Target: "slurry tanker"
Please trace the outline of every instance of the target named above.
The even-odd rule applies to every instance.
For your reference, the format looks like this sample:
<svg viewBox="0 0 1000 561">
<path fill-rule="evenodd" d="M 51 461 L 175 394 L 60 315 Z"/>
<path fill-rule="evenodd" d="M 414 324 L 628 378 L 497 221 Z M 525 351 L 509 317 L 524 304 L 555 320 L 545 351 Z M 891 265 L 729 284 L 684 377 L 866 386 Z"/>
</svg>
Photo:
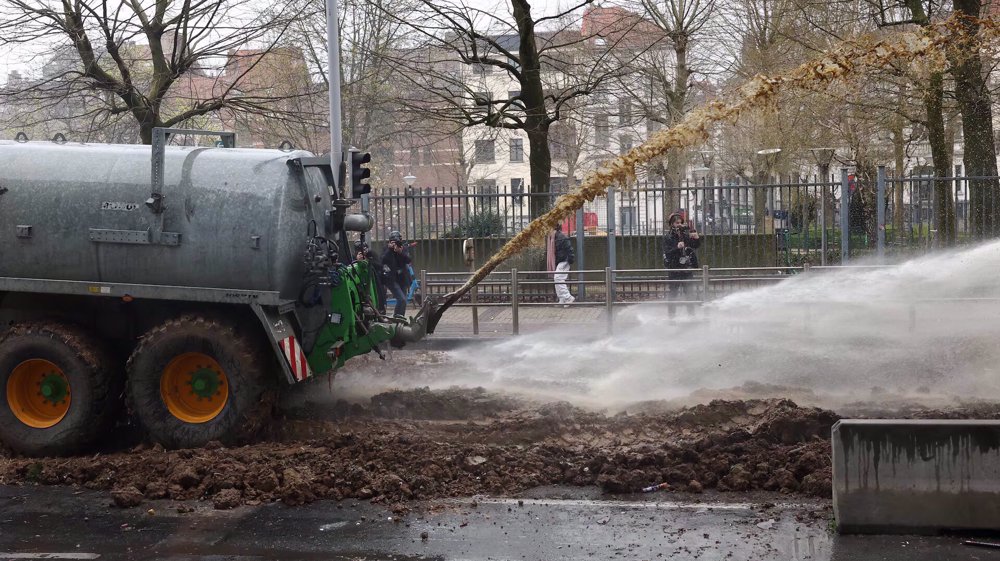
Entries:
<svg viewBox="0 0 1000 561">
<path fill-rule="evenodd" d="M 127 414 L 155 441 L 169 447 L 195 447 L 212 441 L 233 442 L 251 434 L 267 420 L 280 384 L 298 384 L 339 369 L 352 357 L 423 338 L 433 303 L 428 300 L 413 319 L 389 318 L 379 311 L 376 274 L 365 261 L 355 261 L 348 238 L 371 229 L 374 218 L 354 207 L 367 186 L 345 176 L 364 177 L 366 156 L 352 151 L 338 170 L 329 156 L 317 157 L 306 151 L 235 148 L 234 134 L 224 132 L 215 147 L 168 146 L 170 135 L 208 132 L 156 129 L 152 146 L 13 141 L 0 141 L 0 440 L 9 448 L 27 455 L 69 454 L 89 448 Z"/>
</svg>

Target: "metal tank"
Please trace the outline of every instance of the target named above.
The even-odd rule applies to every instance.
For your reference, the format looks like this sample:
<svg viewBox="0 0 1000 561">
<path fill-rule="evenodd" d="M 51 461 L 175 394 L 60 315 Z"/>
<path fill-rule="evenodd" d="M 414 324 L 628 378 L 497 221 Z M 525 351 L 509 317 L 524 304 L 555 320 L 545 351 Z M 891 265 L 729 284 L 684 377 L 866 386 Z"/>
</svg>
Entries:
<svg viewBox="0 0 1000 561">
<path fill-rule="evenodd" d="M 276 291 L 284 298 L 296 298 L 302 276 L 305 239 L 314 233 L 329 235 L 330 189 L 320 168 L 301 165 L 302 160 L 313 156 L 309 152 L 226 148 L 168 147 L 164 151 L 162 199 L 151 185 L 151 146 L 0 142 L 0 277 L 5 277 Z"/>
</svg>

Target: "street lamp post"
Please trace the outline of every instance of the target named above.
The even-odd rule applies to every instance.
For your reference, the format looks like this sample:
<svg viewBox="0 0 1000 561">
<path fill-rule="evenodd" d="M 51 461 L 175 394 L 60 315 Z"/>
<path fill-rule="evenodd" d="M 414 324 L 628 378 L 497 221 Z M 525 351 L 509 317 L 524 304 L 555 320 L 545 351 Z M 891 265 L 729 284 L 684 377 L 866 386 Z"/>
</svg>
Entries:
<svg viewBox="0 0 1000 561">
<path fill-rule="evenodd" d="M 699 222 L 703 223 L 706 219 L 705 210 L 708 200 L 707 191 L 704 189 L 707 185 L 707 178 L 711 168 L 705 167 L 696 167 L 691 170 L 695 175 L 694 205 L 692 214 L 695 220 L 689 218 L 689 222 L 695 223 Z M 699 176 L 702 181 L 703 189 L 698 189 L 698 182 Z M 700 204 L 699 201 L 699 191 L 701 191 Z M 700 209 L 701 216 L 699 220 L 698 213 Z"/>
<path fill-rule="evenodd" d="M 821 235 L 821 265 L 826 266 L 828 245 L 827 238 L 828 195 L 827 190 L 827 184 L 829 181 L 829 170 L 835 151 L 833 148 L 813 148 L 811 151 L 818 167 L 820 172 L 820 186 L 821 196 L 820 213 Z"/>
<path fill-rule="evenodd" d="M 410 209 L 410 201 L 414 200 L 414 193 L 413 186 L 417 178 L 412 173 L 403 177 L 403 180 L 406 185 L 404 201 L 406 201 L 407 218 L 410 226 L 410 230 L 415 238 L 416 236 L 412 209 Z"/>
<path fill-rule="evenodd" d="M 723 192 L 720 187 L 718 190 L 710 190 L 706 192 L 711 196 L 713 204 L 713 229 L 718 228 L 721 222 L 722 216 L 722 210 Z M 706 177 L 706 187 L 708 187 L 709 179 L 711 179 L 711 184 L 714 185 L 713 168 L 715 152 L 710 150 L 703 150 L 699 152 L 704 167 L 708 169 Z"/>
</svg>

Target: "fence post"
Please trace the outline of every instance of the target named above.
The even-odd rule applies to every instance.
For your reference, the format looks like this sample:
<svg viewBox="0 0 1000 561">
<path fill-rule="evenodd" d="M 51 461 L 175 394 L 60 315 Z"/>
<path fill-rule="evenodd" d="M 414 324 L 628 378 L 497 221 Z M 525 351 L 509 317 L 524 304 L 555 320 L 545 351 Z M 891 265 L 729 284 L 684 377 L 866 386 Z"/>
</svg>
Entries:
<svg viewBox="0 0 1000 561">
<path fill-rule="evenodd" d="M 615 186 L 610 186 L 607 192 L 607 232 L 608 254 L 608 261 L 609 269 L 616 269 L 616 240 L 615 236 L 616 228 Z"/>
<path fill-rule="evenodd" d="M 702 304 L 705 304 L 708 300 L 709 282 L 710 278 L 709 271 L 710 270 L 708 265 L 702 265 Z"/>
<path fill-rule="evenodd" d="M 585 261 L 584 224 L 584 210 L 581 208 L 576 210 L 576 237 L 578 270 L 586 270 Z M 577 300 L 584 301 L 586 297 L 584 278 L 583 273 L 578 273 Z"/>
<path fill-rule="evenodd" d="M 425 269 L 421 269 L 419 273 L 420 295 L 423 301 L 427 300 L 430 293 L 427 284 L 427 272 Z"/>
<path fill-rule="evenodd" d="M 613 333 L 614 317 L 614 302 L 615 298 L 613 273 L 611 267 L 606 267 L 605 270 L 606 307 L 608 331 L 609 334 Z"/>
<path fill-rule="evenodd" d="M 519 335 L 519 296 L 518 273 L 518 269 L 515 268 L 511 270 L 511 288 L 512 320 L 512 329 L 513 335 Z"/>
<path fill-rule="evenodd" d="M 876 207 L 877 209 L 877 254 L 880 264 L 884 263 L 885 253 L 885 207 L 886 185 L 886 167 L 883 165 L 878 166 Z"/>
<path fill-rule="evenodd" d="M 849 258 L 850 230 L 849 232 L 850 216 L 850 192 L 847 168 L 841 168 L 841 196 L 840 215 L 841 237 L 841 265 L 847 265 Z"/>
<path fill-rule="evenodd" d="M 828 202 L 827 183 L 829 180 L 829 173 L 822 173 L 820 181 L 821 181 L 820 188 L 821 192 L 819 210 L 820 234 L 821 238 L 820 242 L 821 248 L 820 266 L 827 266 L 827 254 L 828 250 L 827 231 L 826 227 L 827 223 L 826 213 Z"/>
</svg>

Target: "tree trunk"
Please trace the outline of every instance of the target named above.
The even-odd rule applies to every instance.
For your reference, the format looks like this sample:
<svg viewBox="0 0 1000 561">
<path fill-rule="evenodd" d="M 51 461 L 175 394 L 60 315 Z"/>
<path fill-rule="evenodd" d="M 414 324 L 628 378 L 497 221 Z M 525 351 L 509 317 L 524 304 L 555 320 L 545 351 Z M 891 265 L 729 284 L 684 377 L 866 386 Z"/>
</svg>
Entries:
<svg viewBox="0 0 1000 561">
<path fill-rule="evenodd" d="M 897 114 L 891 121 L 891 131 L 893 138 L 893 152 L 895 172 L 895 178 L 902 179 L 905 172 L 905 146 L 903 117 Z M 904 203 L 903 193 L 904 183 L 900 182 L 891 183 L 893 236 L 902 236 L 904 225 Z M 901 85 L 898 99 L 900 112 L 904 102 L 905 90 Z"/>
<path fill-rule="evenodd" d="M 936 177 L 949 177 L 951 171 L 952 145 L 948 141 L 945 129 L 943 106 L 944 89 L 943 84 L 943 74 L 938 72 L 931 75 L 924 96 L 928 122 L 928 135 Z M 936 244 L 949 246 L 954 244 L 956 234 L 954 204 L 951 194 L 951 181 L 935 181 L 933 190 L 934 212 L 934 227 L 937 231 Z"/>
<path fill-rule="evenodd" d="M 690 71 L 687 64 L 687 55 L 688 35 L 682 31 L 671 35 L 675 57 L 674 72 L 675 77 L 672 90 L 669 95 L 669 120 L 671 126 L 675 125 L 683 118 L 685 111 L 688 82 L 690 78 Z M 665 173 L 665 183 L 668 188 L 664 197 L 663 204 L 664 228 L 666 229 L 666 217 L 681 206 L 681 186 L 684 175 L 685 165 L 684 151 L 678 148 L 668 151 Z"/>
<path fill-rule="evenodd" d="M 152 145 L 153 129 L 161 125 L 157 123 L 158 119 L 155 119 L 148 116 L 145 118 L 141 118 L 137 117 L 139 124 L 140 140 L 143 145 Z"/>
<path fill-rule="evenodd" d="M 535 219 L 550 207 L 548 197 L 539 196 L 540 193 L 549 193 L 549 177 L 551 173 L 551 157 L 548 144 L 549 118 L 546 108 L 539 57 L 535 40 L 534 23 L 527 0 L 511 0 L 512 12 L 519 32 L 519 48 L 518 55 L 521 68 L 521 99 L 524 106 L 524 128 L 529 140 L 529 162 L 531 181 L 530 190 L 534 196 L 530 197 L 530 218 Z"/>
<path fill-rule="evenodd" d="M 759 187 L 750 189 L 753 201 L 755 234 L 759 234 L 766 233 L 766 216 L 767 194 L 764 188 Z M 769 179 L 764 172 L 757 173 L 757 177 L 756 185 L 763 185 L 769 182 Z"/>
<path fill-rule="evenodd" d="M 681 207 L 681 193 L 684 170 L 683 160 L 682 156 L 683 150 L 676 148 L 668 151 L 667 157 L 667 161 L 664 172 L 664 177 L 666 189 L 663 201 L 663 206 L 664 228 L 666 228 L 666 218 L 672 213 Z"/>
<path fill-rule="evenodd" d="M 964 166 L 968 177 L 988 177 L 989 179 L 971 180 L 969 185 L 973 236 L 980 239 L 1000 234 L 1000 184 L 996 178 L 998 173 L 990 96 L 986 84 L 979 48 L 974 38 L 980 27 L 974 19 L 967 19 L 960 22 L 968 34 L 966 47 L 950 51 L 957 101 L 961 111 L 964 137 Z M 980 16 L 981 0 L 954 0 L 955 12 L 973 18 Z"/>
<path fill-rule="evenodd" d="M 527 129 L 529 144 L 529 162 L 531 185 L 531 193 L 529 210 L 531 219 L 535 219 L 543 214 L 550 208 L 552 198 L 545 195 L 550 193 L 549 186 L 550 182 L 549 177 L 551 170 L 551 157 L 548 142 L 548 126 L 543 126 L 538 128 Z"/>
</svg>

